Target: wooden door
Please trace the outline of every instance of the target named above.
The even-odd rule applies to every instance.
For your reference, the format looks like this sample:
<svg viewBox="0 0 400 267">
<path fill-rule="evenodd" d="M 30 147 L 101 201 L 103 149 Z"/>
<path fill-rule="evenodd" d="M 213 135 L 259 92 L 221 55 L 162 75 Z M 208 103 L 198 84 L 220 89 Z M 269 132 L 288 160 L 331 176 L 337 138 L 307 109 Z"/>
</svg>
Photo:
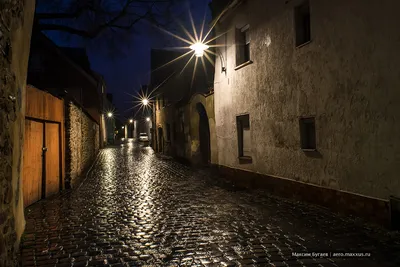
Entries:
<svg viewBox="0 0 400 267">
<path fill-rule="evenodd" d="M 25 120 L 25 140 L 24 144 L 23 165 L 23 183 L 24 205 L 25 207 L 41 199 L 42 195 L 42 158 L 43 150 L 42 152 L 43 144 L 43 123 L 30 120 Z"/>
<path fill-rule="evenodd" d="M 46 148 L 45 157 L 45 167 L 46 165 L 45 174 L 45 184 L 46 192 L 45 196 L 47 197 L 51 195 L 59 192 L 60 186 L 60 147 L 59 128 L 59 124 L 53 123 L 45 123 L 45 150 Z"/>
</svg>

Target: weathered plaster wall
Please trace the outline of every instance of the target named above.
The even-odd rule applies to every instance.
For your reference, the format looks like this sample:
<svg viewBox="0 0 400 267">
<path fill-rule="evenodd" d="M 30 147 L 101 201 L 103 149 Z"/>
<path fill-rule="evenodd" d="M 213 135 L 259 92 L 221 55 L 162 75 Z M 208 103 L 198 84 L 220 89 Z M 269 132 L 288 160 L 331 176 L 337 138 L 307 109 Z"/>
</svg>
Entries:
<svg viewBox="0 0 400 267">
<path fill-rule="evenodd" d="M 199 126 L 200 118 L 196 106 L 199 103 L 203 105 L 207 113 L 210 131 L 211 163 L 216 165 L 217 161 L 217 141 L 215 131 L 214 102 L 214 98 L 213 94 L 206 95 L 198 93 L 193 96 L 187 104 L 179 107 L 175 105 L 169 105 L 160 108 L 156 108 L 155 117 L 156 135 L 157 137 L 155 141 L 160 146 L 158 135 L 158 128 L 162 128 L 164 140 L 163 145 L 163 152 L 166 154 L 183 158 L 194 164 L 200 164 L 202 161 L 200 146 Z M 169 123 L 171 128 L 171 140 L 167 141 L 167 123 Z M 173 126 L 174 122 L 176 128 L 175 137 L 174 135 Z"/>
<path fill-rule="evenodd" d="M 200 141 L 199 130 L 200 117 L 196 106 L 198 103 L 202 104 L 206 111 L 208 119 L 210 134 L 211 163 L 216 165 L 217 161 L 217 146 L 215 130 L 214 101 L 214 94 L 209 95 L 197 94 L 192 97 L 192 98 L 189 104 L 188 103 L 190 114 L 190 119 L 188 123 L 188 127 L 190 127 L 190 155 L 192 163 L 200 163 L 201 161 Z"/>
<path fill-rule="evenodd" d="M 221 73 L 220 61 L 216 60 L 215 89 L 215 114 L 218 149 L 218 164 L 301 181 L 378 198 L 386 199 L 391 195 L 400 196 L 399 162 L 400 158 L 400 90 L 400 32 L 399 1 L 327 0 L 310 0 L 311 18 L 311 43 L 296 49 L 294 41 L 294 6 L 298 1 L 262 0 L 252 0 L 234 10 L 233 15 L 227 17 L 218 25 L 217 34 L 227 30 L 227 49 L 221 51 L 227 58 L 227 74 Z M 250 121 L 253 158 L 252 164 L 239 164 L 237 146 L 236 115 L 250 113 Z M 234 27 L 250 24 L 251 58 L 254 63 L 235 71 Z M 316 117 L 317 153 L 307 154 L 300 149 L 299 116 L 311 116 Z"/>
<path fill-rule="evenodd" d="M 173 138 L 173 130 L 172 126 L 175 118 L 175 108 L 172 106 L 167 106 L 163 107 L 161 107 L 155 111 L 156 116 L 155 114 L 156 121 L 155 119 L 155 124 L 154 128 L 156 132 L 155 137 L 157 139 L 153 142 L 157 142 L 158 150 L 159 151 L 161 151 L 166 154 L 169 155 L 175 156 L 176 150 L 171 146 L 176 145 L 172 142 Z M 167 126 L 166 128 L 167 123 L 169 123 L 171 128 L 171 140 L 167 140 Z M 158 131 L 159 127 L 163 129 L 163 140 L 161 143 L 159 138 Z"/>
<path fill-rule="evenodd" d="M 84 171 L 86 171 L 94 160 L 99 150 L 100 145 L 99 142 L 100 138 L 99 137 L 100 132 L 99 125 L 85 113 L 82 109 L 70 101 L 67 106 L 66 127 L 66 183 L 72 186 L 76 185 L 85 174 Z"/>
<path fill-rule="evenodd" d="M 21 187 L 22 175 L 21 169 L 22 163 L 22 152 L 23 146 L 25 89 L 27 72 L 27 66 L 29 55 L 29 48 L 33 19 L 35 1 L 9 0 L 4 0 L 0 6 L 0 15 L 2 19 L 0 23 L 0 131 L 0 254 L 0 266 L 14 266 L 16 263 L 15 253 L 18 248 L 20 238 L 24 229 L 25 223 L 23 209 L 22 191 Z"/>
</svg>

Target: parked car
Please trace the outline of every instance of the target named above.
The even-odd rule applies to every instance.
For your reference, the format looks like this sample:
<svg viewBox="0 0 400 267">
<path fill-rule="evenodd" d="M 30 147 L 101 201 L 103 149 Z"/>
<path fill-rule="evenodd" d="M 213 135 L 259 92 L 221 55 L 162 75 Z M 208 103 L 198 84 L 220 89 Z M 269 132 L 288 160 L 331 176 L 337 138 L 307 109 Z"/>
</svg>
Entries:
<svg viewBox="0 0 400 267">
<path fill-rule="evenodd" d="M 142 142 L 148 142 L 149 140 L 147 133 L 140 133 L 139 136 L 139 141 Z"/>
</svg>

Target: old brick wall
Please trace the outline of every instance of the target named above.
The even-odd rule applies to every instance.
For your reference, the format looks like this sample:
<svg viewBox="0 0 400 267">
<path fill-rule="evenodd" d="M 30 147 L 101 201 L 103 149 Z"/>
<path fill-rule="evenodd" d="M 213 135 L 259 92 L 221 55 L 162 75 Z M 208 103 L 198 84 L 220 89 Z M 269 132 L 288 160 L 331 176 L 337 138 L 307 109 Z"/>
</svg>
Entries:
<svg viewBox="0 0 400 267">
<path fill-rule="evenodd" d="M 27 67 L 29 55 L 29 46 L 31 34 L 35 1 L 11 0 L 2 0 L 0 6 L 0 123 L 0 266 L 13 266 L 17 263 L 15 256 L 25 224 L 23 212 L 23 207 L 21 183 L 22 171 L 21 173 L 24 121 L 24 104 Z"/>
<path fill-rule="evenodd" d="M 99 150 L 100 146 L 99 142 L 100 140 L 99 133 L 100 135 L 99 125 L 83 110 L 72 102 L 68 102 L 66 109 L 66 182 L 67 186 L 75 186 L 85 174 L 85 172 L 90 166 L 94 160 Z"/>
</svg>

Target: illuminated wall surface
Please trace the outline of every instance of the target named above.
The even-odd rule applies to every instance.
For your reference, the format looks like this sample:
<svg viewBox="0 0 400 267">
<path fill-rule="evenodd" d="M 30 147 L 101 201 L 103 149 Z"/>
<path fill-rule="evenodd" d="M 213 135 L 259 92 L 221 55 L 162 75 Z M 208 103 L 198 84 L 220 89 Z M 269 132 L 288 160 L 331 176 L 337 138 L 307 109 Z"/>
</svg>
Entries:
<svg viewBox="0 0 400 267">
<path fill-rule="evenodd" d="M 1 4 L 0 15 L 2 19 L 2 23 L 0 23 L 0 31 L 1 35 L 0 42 L 0 67 L 0 80 L 3 81 L 0 85 L 0 98 L 2 103 L 0 110 L 0 159 L 1 163 L 0 174 L 0 266 L 14 266 L 17 261 L 15 253 L 19 245 L 19 240 L 23 232 L 25 225 L 22 195 L 22 151 L 23 151 L 25 99 L 26 79 L 29 54 L 29 47 L 34 13 L 35 1 L 9 0 L 4 0 Z"/>
<path fill-rule="evenodd" d="M 253 0 L 243 4 L 226 15 L 217 26 L 216 35 L 227 31 L 226 37 L 219 38 L 218 43 L 228 47 L 219 50 L 226 59 L 227 73 L 221 73 L 221 62 L 216 60 L 214 88 L 215 92 L 215 113 L 218 150 L 218 164 L 225 166 L 281 177 L 382 199 L 388 199 L 390 195 L 400 196 L 400 183 L 398 177 L 400 154 L 400 93 L 398 89 L 400 82 L 400 39 L 393 38 L 400 35 L 397 11 L 400 7 L 400 1 L 331 1 L 327 0 L 310 1 L 311 19 L 311 41 L 296 48 L 295 37 L 295 6 L 299 1 L 275 1 Z M 250 123 L 250 141 L 246 139 L 246 144 L 250 144 L 251 163 L 241 164 L 238 158 L 238 148 L 236 116 L 249 113 Z M 251 64 L 236 69 L 235 28 L 240 29 L 249 24 L 250 52 Z M 315 117 L 316 151 L 304 152 L 300 147 L 299 118 L 303 116 Z"/>
</svg>

